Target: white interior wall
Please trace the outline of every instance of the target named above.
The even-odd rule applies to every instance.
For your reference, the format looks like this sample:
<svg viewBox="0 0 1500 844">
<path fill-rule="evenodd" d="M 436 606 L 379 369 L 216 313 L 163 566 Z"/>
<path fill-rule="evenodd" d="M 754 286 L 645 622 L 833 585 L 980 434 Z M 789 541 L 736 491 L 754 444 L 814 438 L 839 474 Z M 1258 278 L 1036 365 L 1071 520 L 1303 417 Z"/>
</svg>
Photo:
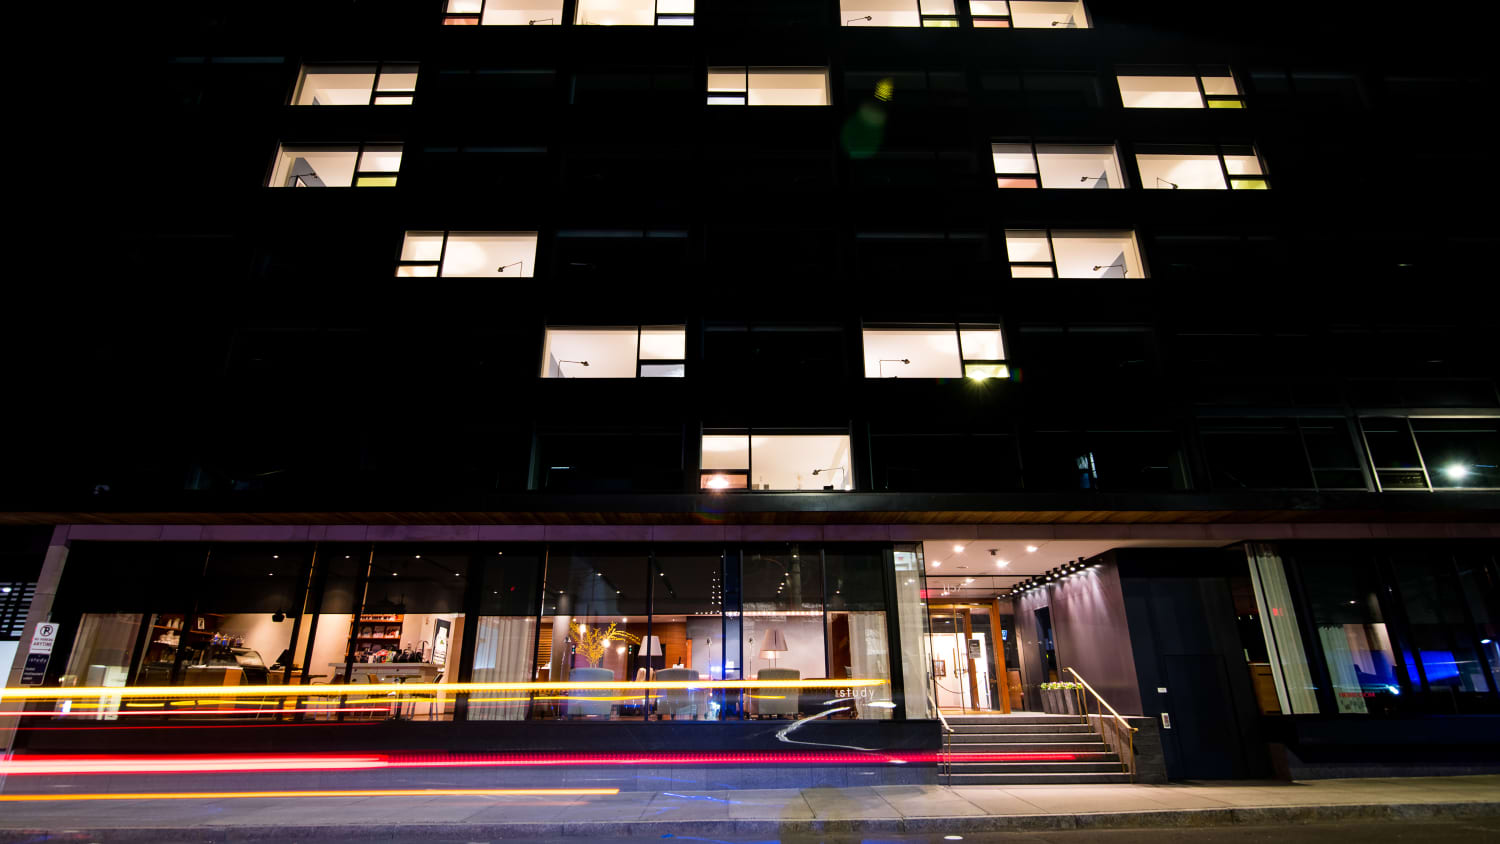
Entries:
<svg viewBox="0 0 1500 844">
<path fill-rule="evenodd" d="M 545 342 L 543 377 L 592 378 L 632 378 L 636 375 L 637 329 L 633 327 L 615 328 L 565 329 L 547 329 Z M 587 368 L 578 363 L 558 363 L 564 361 L 588 361 Z"/>
<path fill-rule="evenodd" d="M 1014 0 L 1010 3 L 1013 28 L 1043 28 L 1047 29 L 1068 28 L 1087 28 L 1088 24 L 1083 2 L 1034 2 L 1030 0 Z"/>
<path fill-rule="evenodd" d="M 1157 179 L 1176 184 L 1180 189 L 1227 189 L 1218 155 L 1137 154 L 1137 160 L 1143 187 L 1147 189 L 1172 189 L 1170 185 L 1160 183 Z"/>
<path fill-rule="evenodd" d="M 352 187 L 358 152 L 358 146 L 332 147 L 303 147 L 293 146 L 280 149 L 270 183 L 270 187 L 285 187 L 293 164 L 297 158 L 305 159 L 326 187 Z"/>
<path fill-rule="evenodd" d="M 455 232 L 449 234 L 440 274 L 445 277 L 473 277 L 506 278 L 529 277 L 533 276 L 537 236 L 536 232 Z M 508 266 L 517 261 L 523 262 L 518 266 Z M 498 269 L 503 266 L 507 268 L 502 272 Z"/>
<path fill-rule="evenodd" d="M 864 366 L 866 378 L 949 378 L 962 376 L 962 371 L 957 334 L 953 328 L 921 330 L 891 330 L 867 329 L 863 331 Z M 910 364 L 899 363 L 903 359 L 910 360 Z M 880 364 L 882 360 L 895 362 Z"/>
<path fill-rule="evenodd" d="M 1128 108 L 1204 108 L 1205 104 L 1198 88 L 1197 78 L 1193 76 L 1118 76 L 1123 105 Z"/>
<path fill-rule="evenodd" d="M 579 0 L 575 20 L 578 25 L 627 25 L 650 26 L 655 24 L 655 0 Z"/>
<path fill-rule="evenodd" d="M 481 21 L 481 25 L 503 25 L 526 26 L 533 20 L 539 21 L 536 25 L 554 25 L 562 23 L 562 1 L 550 2 L 546 0 L 489 0 L 484 6 L 484 11 Z"/>
<path fill-rule="evenodd" d="M 765 668 L 793 668 L 800 671 L 802 679 L 825 677 L 824 637 L 821 617 L 751 617 L 743 617 L 743 644 L 746 667 L 745 678 L 753 679 L 758 671 Z M 772 629 L 781 629 L 789 650 L 778 653 L 776 660 L 762 657 L 765 634 Z"/>
<path fill-rule="evenodd" d="M 294 105 L 368 105 L 375 80 L 375 73 L 325 71 L 306 73 Z"/>
<path fill-rule="evenodd" d="M 853 26 L 896 27 L 920 27 L 920 18 L 917 0 L 840 0 L 840 21 L 842 25 Z M 862 20 L 867 15 L 871 17 L 870 21 Z"/>
<path fill-rule="evenodd" d="M 1052 238 L 1056 259 L 1057 273 L 1059 278 L 1141 278 L 1143 275 L 1133 236 L 1128 232 L 1054 232 Z"/>
<path fill-rule="evenodd" d="M 1052 189 L 1117 189 L 1125 187 L 1118 163 L 1113 145 L 1039 145 L 1037 152 L 1042 187 Z"/>
<path fill-rule="evenodd" d="M 829 104 L 828 72 L 826 68 L 750 68 L 749 73 L 748 105 L 825 106 Z"/>
</svg>

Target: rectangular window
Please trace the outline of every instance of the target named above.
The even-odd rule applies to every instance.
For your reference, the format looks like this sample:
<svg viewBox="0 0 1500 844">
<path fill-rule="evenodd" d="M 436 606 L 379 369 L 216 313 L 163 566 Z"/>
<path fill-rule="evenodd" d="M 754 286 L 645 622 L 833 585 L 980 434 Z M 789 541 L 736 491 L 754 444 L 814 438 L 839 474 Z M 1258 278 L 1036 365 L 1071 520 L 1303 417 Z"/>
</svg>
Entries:
<svg viewBox="0 0 1500 844">
<path fill-rule="evenodd" d="M 1014 143 L 993 143 L 992 156 L 998 188 L 1115 189 L 1124 187 L 1115 146 L 1111 144 L 1081 145 Z"/>
<path fill-rule="evenodd" d="M 943 325 L 867 325 L 863 330 L 864 367 L 866 378 L 945 378 L 968 377 L 978 380 L 1009 377 L 999 325 Z"/>
<path fill-rule="evenodd" d="M 446 0 L 443 25 L 500 25 L 515 26 L 538 25 L 559 25 L 562 21 L 562 0 Z"/>
<path fill-rule="evenodd" d="M 411 63 L 382 63 L 359 65 L 303 65 L 292 99 L 293 106 L 345 105 L 408 105 L 413 104 L 419 65 Z"/>
<path fill-rule="evenodd" d="M 1006 242 L 1012 278 L 1141 278 L 1146 276 L 1134 232 L 1127 230 L 1019 230 L 1007 229 Z"/>
<path fill-rule="evenodd" d="M 351 145 L 283 145 L 279 147 L 269 187 L 387 187 L 396 185 L 402 157 L 402 144 L 355 144 Z"/>
<path fill-rule="evenodd" d="M 935 27 L 952 28 L 958 25 L 954 0 L 840 0 L 840 17 L 844 26 L 891 27 Z"/>
<path fill-rule="evenodd" d="M 700 488 L 713 491 L 745 489 L 784 491 L 835 490 L 853 490 L 850 456 L 850 440 L 847 434 L 783 435 L 725 433 L 702 435 Z"/>
<path fill-rule="evenodd" d="M 708 71 L 708 85 L 707 104 L 712 105 L 741 105 L 828 106 L 830 102 L 827 68 L 767 67 L 711 67 Z"/>
<path fill-rule="evenodd" d="M 1146 75 L 1122 74 L 1117 76 L 1123 105 L 1127 108 L 1243 108 L 1244 104 L 1234 77 L 1225 69 L 1197 74 Z"/>
<path fill-rule="evenodd" d="M 598 327 L 547 327 L 542 374 L 542 378 L 597 378 L 684 377 L 685 327 L 663 326 Z"/>
<path fill-rule="evenodd" d="M 534 273 L 537 232 L 409 231 L 405 235 L 396 272 L 397 277 L 531 277 Z"/>
<path fill-rule="evenodd" d="M 1137 148 L 1136 158 L 1143 187 L 1147 189 L 1189 189 L 1212 190 L 1237 189 L 1269 189 L 1262 163 L 1253 146 L 1143 146 Z"/>
<path fill-rule="evenodd" d="M 1500 489 L 1500 419 L 1491 417 L 1459 418 L 1367 418 L 1360 421 L 1380 489 L 1384 491 L 1412 489 L 1419 490 Z"/>
<path fill-rule="evenodd" d="M 695 7 L 694 0 L 579 0 L 574 22 L 578 25 L 625 25 L 642 26 L 663 25 L 692 26 Z"/>
<path fill-rule="evenodd" d="M 1031 28 L 1056 29 L 1091 28 L 1083 2 L 1030 2 L 1026 0 L 971 0 L 969 7 L 975 28 Z"/>
</svg>

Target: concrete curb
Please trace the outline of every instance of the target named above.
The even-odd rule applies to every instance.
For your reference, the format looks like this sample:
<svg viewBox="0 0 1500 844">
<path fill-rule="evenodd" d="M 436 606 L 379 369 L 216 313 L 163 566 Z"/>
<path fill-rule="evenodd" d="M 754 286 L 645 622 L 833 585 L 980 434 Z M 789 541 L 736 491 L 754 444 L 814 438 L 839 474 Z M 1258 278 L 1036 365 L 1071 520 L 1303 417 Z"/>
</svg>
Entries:
<svg viewBox="0 0 1500 844">
<path fill-rule="evenodd" d="M 236 825 L 180 827 L 73 827 L 0 829 L 0 842 L 77 841 L 138 842 L 241 842 L 275 840 L 349 841 L 351 834 L 366 838 L 398 836 L 417 840 L 651 836 L 774 836 L 816 834 L 1006 832 L 1087 829 L 1173 828 L 1243 825 L 1301 824 L 1387 820 L 1462 819 L 1500 816 L 1500 801 L 1326 805 L 1111 812 L 1103 813 L 849 819 L 771 819 L 545 823 L 415 824 L 378 823 L 347 825 Z"/>
</svg>

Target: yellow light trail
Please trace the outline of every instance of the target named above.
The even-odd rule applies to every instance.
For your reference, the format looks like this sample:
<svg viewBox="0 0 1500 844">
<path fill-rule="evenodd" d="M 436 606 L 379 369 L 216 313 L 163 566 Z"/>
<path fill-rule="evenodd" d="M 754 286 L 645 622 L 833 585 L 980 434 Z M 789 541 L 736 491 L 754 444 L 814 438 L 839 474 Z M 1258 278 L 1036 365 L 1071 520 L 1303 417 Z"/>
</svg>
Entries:
<svg viewBox="0 0 1500 844">
<path fill-rule="evenodd" d="M 0 689 L 0 700 L 56 700 L 95 697 L 168 698 L 201 697 L 208 699 L 230 697 L 328 697 L 396 693 L 439 693 L 454 695 L 476 692 L 514 692 L 600 690 L 632 690 L 843 689 L 866 688 L 890 684 L 886 678 L 859 679 L 647 681 L 643 682 L 577 681 L 498 683 L 417 683 L 355 684 L 317 687 L 297 685 L 123 687 L 82 687 L 60 688 L 10 687 Z"/>
<path fill-rule="evenodd" d="M 411 789 L 377 790 L 241 791 L 211 792 L 163 792 L 76 794 L 0 794 L 0 802 L 53 802 L 115 800 L 163 800 L 322 797 L 482 796 L 606 796 L 618 794 L 618 788 L 592 788 L 550 789 L 538 788 L 534 789 Z"/>
</svg>

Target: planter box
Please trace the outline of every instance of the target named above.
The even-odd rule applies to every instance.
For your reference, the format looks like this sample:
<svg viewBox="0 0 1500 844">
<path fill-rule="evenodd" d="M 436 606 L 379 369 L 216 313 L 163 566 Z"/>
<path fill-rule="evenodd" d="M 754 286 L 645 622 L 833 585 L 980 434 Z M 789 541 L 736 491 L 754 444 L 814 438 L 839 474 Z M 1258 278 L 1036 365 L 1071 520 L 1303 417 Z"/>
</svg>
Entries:
<svg viewBox="0 0 1500 844">
<path fill-rule="evenodd" d="M 1043 689 L 1041 693 L 1044 711 L 1049 714 L 1058 714 L 1058 696 L 1057 690 L 1049 690 Z"/>
<path fill-rule="evenodd" d="M 1078 694 L 1077 690 L 1060 690 L 1056 693 L 1061 696 L 1062 702 L 1062 706 L 1059 712 L 1071 715 L 1078 715 Z"/>
</svg>

